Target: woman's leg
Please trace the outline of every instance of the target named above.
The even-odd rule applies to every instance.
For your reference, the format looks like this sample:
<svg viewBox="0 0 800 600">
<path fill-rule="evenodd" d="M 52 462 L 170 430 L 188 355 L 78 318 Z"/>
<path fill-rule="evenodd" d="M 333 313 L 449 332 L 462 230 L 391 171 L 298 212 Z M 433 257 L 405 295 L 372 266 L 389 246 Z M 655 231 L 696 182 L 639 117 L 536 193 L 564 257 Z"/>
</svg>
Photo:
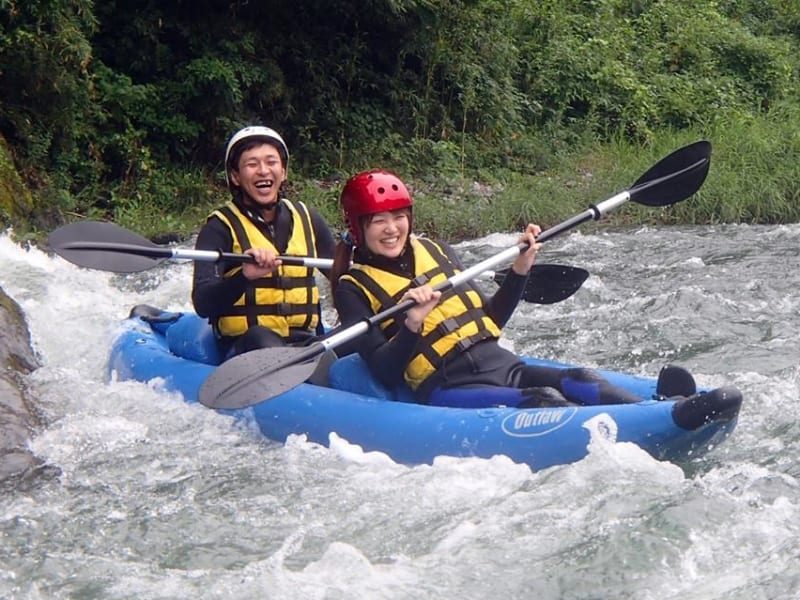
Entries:
<svg viewBox="0 0 800 600">
<path fill-rule="evenodd" d="M 513 387 L 497 386 L 463 386 L 448 388 L 437 388 L 429 395 L 427 404 L 434 406 L 443 406 L 457 408 L 486 408 L 504 406 L 510 407 L 527 408 L 561 407 L 571 405 L 560 392 L 552 387 L 533 387 L 522 389 Z"/>
<path fill-rule="evenodd" d="M 426 404 L 433 406 L 460 408 L 487 408 L 501 406 L 517 406 L 523 401 L 522 390 L 511 387 L 487 386 L 461 386 L 463 387 L 437 388 L 428 396 Z"/>
<path fill-rule="evenodd" d="M 519 388 L 542 387 L 552 387 L 558 390 L 570 401 L 585 405 L 592 405 L 634 403 L 642 401 L 640 397 L 622 388 L 613 385 L 595 370 L 584 368 L 561 368 L 523 364 L 514 372 L 515 384 Z"/>
</svg>

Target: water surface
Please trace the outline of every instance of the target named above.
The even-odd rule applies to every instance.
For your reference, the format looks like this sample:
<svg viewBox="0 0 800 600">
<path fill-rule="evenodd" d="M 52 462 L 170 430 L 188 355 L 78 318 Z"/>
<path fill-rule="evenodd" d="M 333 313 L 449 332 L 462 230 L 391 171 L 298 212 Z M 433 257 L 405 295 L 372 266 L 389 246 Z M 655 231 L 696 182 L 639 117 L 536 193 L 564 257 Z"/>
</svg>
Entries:
<svg viewBox="0 0 800 600">
<path fill-rule="evenodd" d="M 593 274 L 574 298 L 552 306 L 521 305 L 506 332 L 505 342 L 519 352 L 654 377 L 663 364 L 673 362 L 688 367 L 701 385 L 735 384 L 744 392 L 745 402 L 735 434 L 711 452 L 682 465 L 660 462 L 627 444 L 600 444 L 580 463 L 536 472 L 498 456 L 490 460 L 441 458 L 432 465 L 405 467 L 334 437 L 329 449 L 293 437 L 285 446 L 262 439 L 252 427 L 158 391 L 158 383 L 108 382 L 105 363 L 111 342 L 132 305 L 145 302 L 172 310 L 189 310 L 190 265 L 171 263 L 132 277 L 84 270 L 0 237 L 0 285 L 23 306 L 43 366 L 27 378 L 47 423 L 30 443 L 34 452 L 60 473 L 8 489 L 0 495 L 0 598 L 135 598 L 426 599 L 433 598 L 674 599 L 792 599 L 800 597 L 800 427 L 798 423 L 800 335 L 800 225 L 648 228 L 580 231 L 547 243 L 539 260 L 585 267 Z M 460 247 L 467 265 L 511 245 L 516 236 L 497 234 Z"/>
</svg>

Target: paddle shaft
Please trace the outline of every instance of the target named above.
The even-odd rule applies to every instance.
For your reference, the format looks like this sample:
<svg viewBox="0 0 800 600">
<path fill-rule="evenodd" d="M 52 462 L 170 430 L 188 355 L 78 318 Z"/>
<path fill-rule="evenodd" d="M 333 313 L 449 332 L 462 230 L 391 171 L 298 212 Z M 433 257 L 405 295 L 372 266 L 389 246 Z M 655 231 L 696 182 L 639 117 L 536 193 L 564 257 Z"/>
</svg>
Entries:
<svg viewBox="0 0 800 600">
<path fill-rule="evenodd" d="M 139 235 L 110 222 L 80 221 L 58 228 L 49 235 L 48 242 L 53 250 L 68 261 L 83 267 L 120 273 L 135 273 L 153 268 L 165 261 L 176 259 L 229 264 L 236 263 L 254 263 L 254 258 L 248 254 L 208 250 L 190 249 L 158 245 Z M 532 271 L 522 294 L 522 301 L 540 304 L 550 304 L 561 301 L 573 295 L 581 286 L 589 274 L 583 269 L 561 265 L 537 264 Z M 279 256 L 284 266 L 299 266 L 326 271 L 332 268 L 333 259 L 303 256 Z M 501 285 L 505 277 L 505 271 L 487 272 L 483 274 Z"/>
<path fill-rule="evenodd" d="M 218 262 L 224 260 L 229 260 L 234 262 L 255 263 L 254 257 L 250 255 L 230 252 L 149 246 L 111 242 L 75 241 L 62 244 L 61 249 L 116 252 L 154 258 L 185 260 L 204 262 Z M 322 269 L 330 269 L 333 264 L 333 259 L 279 255 L 278 257 L 284 265 L 299 266 Z"/>
<path fill-rule="evenodd" d="M 229 400 L 235 398 L 239 390 L 250 384 L 252 380 L 294 366 L 306 364 L 312 365 L 315 360 L 327 351 L 332 350 L 368 332 L 374 325 L 390 319 L 407 311 L 416 304 L 415 300 L 409 299 L 386 309 L 369 318 L 327 335 L 286 358 L 285 362 L 280 362 L 265 373 L 248 375 L 237 382 L 232 382 L 225 391 L 225 401 L 221 403 L 216 397 L 207 398 L 202 387 L 200 394 L 200 403 L 213 408 L 226 408 Z M 529 244 L 523 242 L 509 248 L 472 266 L 433 286 L 434 290 L 443 292 L 469 281 L 500 264 L 514 259 L 529 248 Z M 626 191 L 596 205 L 592 205 L 582 213 L 543 232 L 537 237 L 537 241 L 544 242 L 588 220 L 599 220 L 605 212 L 631 199 L 631 193 Z M 212 375 L 206 383 L 210 384 L 216 376 Z M 222 371 L 227 367 L 224 363 L 217 371 Z"/>
<path fill-rule="evenodd" d="M 374 325 L 392 318 L 405 312 L 416 304 L 415 300 L 409 299 L 384 310 L 363 321 L 324 338 L 319 342 L 323 347 L 323 351 L 332 349 L 366 332 Z M 520 243 L 459 272 L 432 288 L 436 291 L 447 291 L 473 279 L 496 266 L 514 259 L 529 248 L 529 243 Z M 581 217 L 569 220 L 575 222 L 564 228 L 566 222 L 543 232 L 537 237 L 537 241 L 545 241 L 566 230 L 592 218 L 599 219 L 602 213 L 598 212 L 596 218 L 592 209 L 588 209 Z"/>
<path fill-rule="evenodd" d="M 82 250 L 115 252 L 155 258 L 172 259 L 181 259 L 205 262 L 218 262 L 224 260 L 253 263 L 255 259 L 252 255 L 208 250 L 199 250 L 140 245 L 112 242 L 75 241 L 62 244 L 61 249 L 66 250 Z M 326 269 L 332 267 L 332 260 L 319 258 L 290 256 L 278 256 L 284 265 L 299 266 L 306 266 L 312 268 Z"/>
<path fill-rule="evenodd" d="M 305 348 L 267 348 L 242 354 L 221 365 L 206 380 L 199 390 L 198 398 L 203 405 L 218 409 L 243 408 L 272 398 L 308 379 L 316 368 L 322 355 L 328 351 L 365 333 L 376 323 L 392 318 L 414 306 L 415 301 L 407 300 L 358 323 L 334 332 Z M 661 160 L 637 180 L 631 188 L 588 208 L 582 213 L 541 233 L 537 238 L 537 242 L 543 242 L 588 220 L 599 220 L 603 214 L 630 200 L 649 207 L 666 207 L 687 198 L 699 189 L 707 175 L 710 164 L 711 146 L 708 141 L 700 141 L 678 150 Z M 520 243 L 461 272 L 433 287 L 437 290 L 443 291 L 464 283 L 480 273 L 517 256 L 529 247 L 527 243 Z"/>
<path fill-rule="evenodd" d="M 207 250 L 199 250 L 130 244 L 114 242 L 75 241 L 61 244 L 60 250 L 79 250 L 115 252 L 162 259 L 189 260 L 203 262 L 218 262 L 224 260 L 246 263 L 255 263 L 254 256 L 246 254 Z M 278 257 L 284 265 L 299 266 L 322 269 L 330 269 L 333 264 L 333 259 L 282 255 Z"/>
<path fill-rule="evenodd" d="M 707 166 L 708 158 L 702 157 L 690 165 L 669 174 L 642 182 L 595 205 L 590 205 L 585 211 L 546 230 L 537 237 L 537 242 L 544 242 L 589 220 L 598 220 L 605 214 L 632 199 L 649 189 L 679 178 Z M 318 341 L 322 348 L 319 353 L 332 349 L 365 333 L 375 324 L 385 321 L 405 312 L 417 303 L 410 299 L 384 310 L 359 323 L 355 324 Z M 433 289 L 439 291 L 446 291 L 473 279 L 483 272 L 517 257 L 528 249 L 528 243 L 519 243 L 458 273 L 447 280 L 436 285 Z"/>
</svg>

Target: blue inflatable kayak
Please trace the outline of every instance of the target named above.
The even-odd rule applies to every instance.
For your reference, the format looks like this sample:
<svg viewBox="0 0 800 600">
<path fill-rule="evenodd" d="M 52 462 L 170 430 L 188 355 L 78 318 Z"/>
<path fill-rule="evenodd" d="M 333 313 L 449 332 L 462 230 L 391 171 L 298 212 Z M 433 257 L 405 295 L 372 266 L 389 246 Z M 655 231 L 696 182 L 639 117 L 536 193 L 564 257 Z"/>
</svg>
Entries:
<svg viewBox="0 0 800 600">
<path fill-rule="evenodd" d="M 580 460 L 587 455 L 591 435 L 601 435 L 614 441 L 634 443 L 656 458 L 680 462 L 722 441 L 735 427 L 742 400 L 741 394 L 732 386 L 710 390 L 685 398 L 656 399 L 656 380 L 612 371 L 601 371 L 613 384 L 629 389 L 643 399 L 637 404 L 517 409 L 504 407 L 475 409 L 433 407 L 412 403 L 409 390 L 388 390 L 372 379 L 365 365 L 356 354 L 332 362 L 324 385 L 302 384 L 271 399 L 242 410 L 223 410 L 219 412 L 253 418 L 265 437 L 283 443 L 291 434 L 305 434 L 310 441 L 328 446 L 331 432 L 368 451 L 380 451 L 402 464 L 430 464 L 436 456 L 485 457 L 505 455 L 536 470 Z M 108 367 L 110 376 L 123 380 L 149 381 L 158 377 L 167 390 L 180 392 L 187 402 L 197 402 L 199 388 L 221 360 L 210 325 L 194 313 L 171 313 L 144 306 L 135 308 L 112 347 Z M 525 357 L 527 362 L 565 367 L 569 365 Z"/>
</svg>

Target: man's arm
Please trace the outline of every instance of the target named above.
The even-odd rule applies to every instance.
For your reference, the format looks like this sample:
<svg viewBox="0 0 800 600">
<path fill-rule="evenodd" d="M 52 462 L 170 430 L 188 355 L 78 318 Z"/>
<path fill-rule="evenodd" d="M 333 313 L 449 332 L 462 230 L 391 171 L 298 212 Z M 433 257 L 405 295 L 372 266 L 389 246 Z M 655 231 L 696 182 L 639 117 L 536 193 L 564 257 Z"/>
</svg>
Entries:
<svg viewBox="0 0 800 600">
<path fill-rule="evenodd" d="M 208 318 L 215 318 L 225 313 L 244 292 L 248 282 L 241 271 L 231 277 L 224 278 L 223 274 L 234 265 L 223 261 L 217 263 L 196 261 L 194 267 L 192 299 L 195 310 L 200 316 Z M 207 250 L 231 252 L 233 243 L 229 230 L 219 219 L 212 217 L 203 227 L 198 235 L 195 248 L 199 250 Z"/>
<path fill-rule="evenodd" d="M 329 226 L 318 212 L 314 209 L 309 207 L 309 213 L 311 217 L 311 221 L 315 232 L 317 255 L 322 258 L 333 258 L 335 252 L 336 240 Z"/>
</svg>

